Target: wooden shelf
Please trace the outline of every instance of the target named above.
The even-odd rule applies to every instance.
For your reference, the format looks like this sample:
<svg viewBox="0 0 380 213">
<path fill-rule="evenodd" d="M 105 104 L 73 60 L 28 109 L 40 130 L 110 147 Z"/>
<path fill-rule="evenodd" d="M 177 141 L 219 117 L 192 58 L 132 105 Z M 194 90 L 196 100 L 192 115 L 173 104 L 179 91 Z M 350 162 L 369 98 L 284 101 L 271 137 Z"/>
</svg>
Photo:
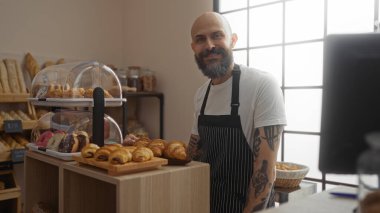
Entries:
<svg viewBox="0 0 380 213">
<path fill-rule="evenodd" d="M 4 94 L 0 94 L 0 102 L 5 102 L 9 103 L 16 102 L 28 102 L 27 98 L 31 97 L 29 93 L 17 94 L 10 93 L 6 93 Z"/>
<path fill-rule="evenodd" d="M 34 128 L 37 123 L 37 120 L 32 120 L 28 121 L 22 121 L 22 124 L 23 130 L 30 130 Z M 0 122 L 0 131 L 3 131 L 3 122 Z"/>
</svg>

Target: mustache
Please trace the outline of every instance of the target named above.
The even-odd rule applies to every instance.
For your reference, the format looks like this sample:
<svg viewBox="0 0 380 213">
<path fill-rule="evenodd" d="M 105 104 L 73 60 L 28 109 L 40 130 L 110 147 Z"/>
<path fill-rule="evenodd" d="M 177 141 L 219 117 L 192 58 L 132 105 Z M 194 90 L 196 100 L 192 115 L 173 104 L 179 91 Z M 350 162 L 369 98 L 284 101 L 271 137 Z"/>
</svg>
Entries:
<svg viewBox="0 0 380 213">
<path fill-rule="evenodd" d="M 207 49 L 203 51 L 199 54 L 200 59 L 201 58 L 209 56 L 211 54 L 220 54 L 224 56 L 226 55 L 226 51 L 222 48 L 213 48 L 209 50 Z"/>
</svg>

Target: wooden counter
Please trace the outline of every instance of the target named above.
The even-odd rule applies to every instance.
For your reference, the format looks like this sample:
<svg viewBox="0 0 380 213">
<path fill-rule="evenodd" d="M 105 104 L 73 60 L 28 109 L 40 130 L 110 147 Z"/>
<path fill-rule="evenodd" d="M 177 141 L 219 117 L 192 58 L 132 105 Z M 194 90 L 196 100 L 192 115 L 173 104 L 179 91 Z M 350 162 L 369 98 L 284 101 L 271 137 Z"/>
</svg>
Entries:
<svg viewBox="0 0 380 213">
<path fill-rule="evenodd" d="M 30 208 L 38 201 L 46 201 L 47 197 L 52 204 L 58 206 L 59 212 L 114 212 L 123 213 L 127 212 L 156 213 L 163 212 L 167 213 L 172 212 L 209 212 L 209 165 L 201 162 L 192 162 L 185 166 L 164 166 L 154 170 L 119 176 L 109 176 L 106 171 L 98 168 L 86 165 L 79 165 L 75 162 L 66 162 L 51 158 L 38 153 L 27 152 L 25 162 L 25 177 L 33 180 L 26 180 L 26 197 L 25 212 L 30 212 Z M 38 177 L 48 175 L 48 178 Z M 35 186 L 27 186 L 31 184 Z"/>
</svg>

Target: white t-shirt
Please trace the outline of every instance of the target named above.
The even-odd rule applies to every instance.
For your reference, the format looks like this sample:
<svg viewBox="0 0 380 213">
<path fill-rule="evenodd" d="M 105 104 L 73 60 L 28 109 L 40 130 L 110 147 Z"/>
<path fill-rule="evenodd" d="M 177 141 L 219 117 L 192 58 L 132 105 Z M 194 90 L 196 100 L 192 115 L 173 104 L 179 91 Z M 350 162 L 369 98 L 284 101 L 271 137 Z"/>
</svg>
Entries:
<svg viewBox="0 0 380 213">
<path fill-rule="evenodd" d="M 280 87 L 275 79 L 270 73 L 247 67 L 243 65 L 239 65 L 241 70 L 239 96 L 240 107 L 238 112 L 240 116 L 243 132 L 251 147 L 253 143 L 254 132 L 256 128 L 261 127 L 275 125 L 286 125 L 286 119 L 283 95 Z M 227 115 L 231 114 L 232 76 L 227 81 L 221 84 L 211 86 L 205 109 L 205 115 Z M 191 133 L 197 135 L 198 135 L 198 118 L 207 88 L 211 80 L 207 80 L 197 91 L 194 98 L 195 110 L 193 127 Z"/>
</svg>

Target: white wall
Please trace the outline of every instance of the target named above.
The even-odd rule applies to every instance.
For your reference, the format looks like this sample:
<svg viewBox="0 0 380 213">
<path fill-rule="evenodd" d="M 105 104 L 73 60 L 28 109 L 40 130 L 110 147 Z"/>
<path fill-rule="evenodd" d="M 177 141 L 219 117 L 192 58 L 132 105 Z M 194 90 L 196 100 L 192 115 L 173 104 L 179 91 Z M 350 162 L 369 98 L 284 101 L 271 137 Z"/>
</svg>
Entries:
<svg viewBox="0 0 380 213">
<path fill-rule="evenodd" d="M 127 15 L 126 20 L 125 47 L 125 61 L 130 65 L 138 65 L 145 66 L 155 71 L 158 79 L 158 90 L 163 92 L 165 96 L 164 113 L 164 135 L 165 139 L 178 139 L 188 141 L 193 120 L 193 96 L 197 88 L 206 80 L 197 68 L 191 48 L 190 28 L 195 18 L 203 12 L 212 10 L 212 0 L 193 0 L 189 1 L 169 0 L 128 0 L 126 10 Z M 155 136 L 158 136 L 158 127 L 157 123 L 158 115 L 158 101 L 153 99 L 145 99 L 140 106 L 140 116 L 147 127 Z"/>
<path fill-rule="evenodd" d="M 188 141 L 193 118 L 193 96 L 196 90 L 206 79 L 199 72 L 194 61 L 190 43 L 190 31 L 191 25 L 195 18 L 203 12 L 212 10 L 212 0 L 111 0 L 70 0 L 60 1 L 38 0 L 0 0 L 0 57 L 9 56 L 14 56 L 21 59 L 26 52 L 31 52 L 42 63 L 48 59 L 63 58 L 77 60 L 97 60 L 104 63 L 111 63 L 119 67 L 126 67 L 132 65 L 137 65 L 149 68 L 156 72 L 158 83 L 157 90 L 165 94 L 164 118 L 164 133 L 166 139 L 177 139 Z M 153 99 L 144 99 L 141 103 L 140 117 L 143 123 L 152 134 L 151 137 L 158 137 L 158 101 Z"/>
</svg>

